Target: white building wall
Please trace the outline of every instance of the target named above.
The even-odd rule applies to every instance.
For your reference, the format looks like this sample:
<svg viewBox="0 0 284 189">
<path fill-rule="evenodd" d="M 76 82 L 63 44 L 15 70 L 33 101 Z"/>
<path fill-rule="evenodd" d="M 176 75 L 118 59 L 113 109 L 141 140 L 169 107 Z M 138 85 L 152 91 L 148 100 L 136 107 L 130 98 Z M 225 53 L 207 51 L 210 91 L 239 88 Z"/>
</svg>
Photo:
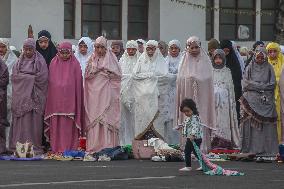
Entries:
<svg viewBox="0 0 284 189">
<path fill-rule="evenodd" d="M 192 35 L 198 36 L 203 43 L 201 44 L 206 44 L 204 43 L 206 36 L 206 14 L 205 10 L 199 9 L 195 9 L 190 6 L 178 3 L 174 1 L 168 0 L 161 0 L 160 3 L 160 39 L 168 42 L 173 39 L 179 39 L 182 44 L 184 48 L 186 41 Z M 206 1 L 204 0 L 192 0 L 191 2 L 193 3 L 205 5 Z"/>
<path fill-rule="evenodd" d="M 11 4 L 10 0 L 1 0 L 0 5 L 0 37 L 3 38 L 9 38 L 11 35 Z"/>
<path fill-rule="evenodd" d="M 31 24 L 33 28 L 34 33 L 34 37 L 37 38 L 37 33 L 41 30 L 46 29 L 51 33 L 53 41 L 60 42 L 64 37 L 64 0 L 11 0 L 11 44 L 19 48 L 22 46 L 23 40 L 27 38 L 27 33 L 28 25 Z"/>
</svg>

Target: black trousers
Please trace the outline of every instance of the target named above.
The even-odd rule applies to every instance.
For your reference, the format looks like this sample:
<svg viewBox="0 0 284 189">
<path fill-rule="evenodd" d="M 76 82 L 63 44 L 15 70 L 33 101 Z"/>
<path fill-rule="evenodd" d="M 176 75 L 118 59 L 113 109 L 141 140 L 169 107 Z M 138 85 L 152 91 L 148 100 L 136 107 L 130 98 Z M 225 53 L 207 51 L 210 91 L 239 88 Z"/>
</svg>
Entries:
<svg viewBox="0 0 284 189">
<path fill-rule="evenodd" d="M 187 139 L 184 152 L 185 153 L 185 157 L 186 167 L 191 167 L 191 155 L 192 151 L 193 153 L 196 157 L 197 159 L 198 157 L 195 150 L 194 149 L 193 143 L 192 143 L 190 139 Z M 194 141 L 199 148 L 200 148 L 201 142 L 202 144 L 202 139 L 195 139 Z"/>
</svg>

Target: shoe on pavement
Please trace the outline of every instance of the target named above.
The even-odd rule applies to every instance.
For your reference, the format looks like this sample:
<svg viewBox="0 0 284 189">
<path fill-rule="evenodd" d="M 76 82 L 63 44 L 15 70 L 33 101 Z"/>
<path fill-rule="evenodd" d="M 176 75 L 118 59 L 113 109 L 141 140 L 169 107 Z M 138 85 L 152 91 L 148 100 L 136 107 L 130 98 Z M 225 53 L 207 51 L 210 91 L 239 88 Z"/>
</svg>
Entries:
<svg viewBox="0 0 284 189">
<path fill-rule="evenodd" d="M 162 160 L 163 159 L 159 156 L 154 156 L 150 159 L 154 162 L 161 162 Z"/>
<path fill-rule="evenodd" d="M 111 161 L 111 158 L 106 155 L 101 155 L 103 156 L 99 156 L 98 160 L 99 162 L 106 161 Z"/>
<path fill-rule="evenodd" d="M 190 171 L 193 169 L 190 167 L 185 167 L 178 170 L 184 172 Z"/>
<path fill-rule="evenodd" d="M 195 170 L 197 171 L 202 171 L 203 170 L 202 167 L 200 167 Z"/>
<path fill-rule="evenodd" d="M 88 162 L 92 162 L 96 161 L 96 158 L 95 158 L 90 154 L 87 155 L 86 154 L 83 160 L 83 161 Z"/>
</svg>

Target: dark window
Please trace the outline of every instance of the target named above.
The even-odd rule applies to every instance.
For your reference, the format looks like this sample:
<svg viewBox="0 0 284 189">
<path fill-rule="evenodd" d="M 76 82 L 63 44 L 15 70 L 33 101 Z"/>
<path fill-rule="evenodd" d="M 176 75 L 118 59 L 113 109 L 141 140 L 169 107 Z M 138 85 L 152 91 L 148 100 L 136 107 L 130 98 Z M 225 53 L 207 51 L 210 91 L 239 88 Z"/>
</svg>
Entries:
<svg viewBox="0 0 284 189">
<path fill-rule="evenodd" d="M 121 3 L 122 5 L 121 0 L 82 0 L 82 36 L 88 36 L 92 38 L 96 38 L 102 35 L 109 39 L 121 39 L 121 8 L 122 10 Z"/>
<path fill-rule="evenodd" d="M 267 11 L 272 13 L 272 15 L 265 14 L 261 15 L 261 26 L 260 31 L 261 29 L 260 39 L 264 41 L 271 41 L 275 40 L 275 28 L 276 18 L 276 14 L 275 10 L 277 9 L 278 1 L 279 0 L 274 0 L 270 1 L 266 0 L 262 0 L 261 3 L 261 8 L 264 13 Z"/>
<path fill-rule="evenodd" d="M 67 38 L 74 38 L 75 36 L 75 0 L 64 0 L 64 37 Z"/>
<path fill-rule="evenodd" d="M 220 25 L 219 36 L 220 40 L 226 39 L 233 40 L 254 40 L 255 38 L 255 14 L 248 14 L 248 12 L 256 11 L 255 10 L 255 0 L 220 0 L 220 8 L 222 9 L 220 12 Z M 235 14 L 234 12 L 238 12 L 240 14 Z"/>
<path fill-rule="evenodd" d="M 214 37 L 214 10 L 208 9 L 206 11 L 206 39 L 209 40 Z M 206 0 L 206 6 L 209 7 L 214 7 L 214 0 Z"/>
<path fill-rule="evenodd" d="M 148 37 L 148 8 L 149 0 L 128 0 L 128 39 L 139 39 L 137 38 L 147 39 Z"/>
</svg>

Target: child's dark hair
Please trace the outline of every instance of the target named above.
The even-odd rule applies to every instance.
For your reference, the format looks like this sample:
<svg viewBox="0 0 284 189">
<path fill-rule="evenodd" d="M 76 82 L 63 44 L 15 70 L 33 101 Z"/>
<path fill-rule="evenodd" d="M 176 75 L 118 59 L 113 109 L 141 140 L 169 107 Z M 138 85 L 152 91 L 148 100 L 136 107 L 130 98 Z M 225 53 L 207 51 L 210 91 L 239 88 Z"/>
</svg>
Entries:
<svg viewBox="0 0 284 189">
<path fill-rule="evenodd" d="M 185 107 L 186 107 L 190 108 L 193 112 L 194 115 L 199 115 L 199 113 L 197 109 L 196 104 L 192 99 L 184 99 L 181 103 L 180 107 L 180 111 L 182 112 L 184 108 Z"/>
</svg>

